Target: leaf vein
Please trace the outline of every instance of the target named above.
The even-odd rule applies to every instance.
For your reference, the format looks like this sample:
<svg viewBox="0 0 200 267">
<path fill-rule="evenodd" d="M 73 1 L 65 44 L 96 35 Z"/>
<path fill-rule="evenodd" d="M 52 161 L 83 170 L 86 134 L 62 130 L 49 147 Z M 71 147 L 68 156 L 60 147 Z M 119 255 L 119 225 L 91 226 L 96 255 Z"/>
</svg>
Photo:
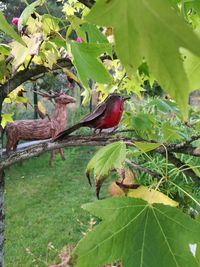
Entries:
<svg viewBox="0 0 200 267">
<path fill-rule="evenodd" d="M 160 229 L 166 243 L 168 248 L 169 248 L 169 250 L 175 263 L 177 267 L 181 267 L 178 263 L 176 259 L 175 255 L 174 255 L 170 245 L 167 239 L 163 229 L 158 219 L 154 210 L 153 208 L 152 210 L 158 225 Z"/>
</svg>

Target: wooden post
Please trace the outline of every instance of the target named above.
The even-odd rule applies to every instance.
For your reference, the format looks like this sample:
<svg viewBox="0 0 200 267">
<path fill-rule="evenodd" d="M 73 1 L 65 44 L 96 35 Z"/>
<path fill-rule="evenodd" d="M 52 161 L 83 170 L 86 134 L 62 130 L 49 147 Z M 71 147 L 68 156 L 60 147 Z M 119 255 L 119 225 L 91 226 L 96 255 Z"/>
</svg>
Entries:
<svg viewBox="0 0 200 267">
<path fill-rule="evenodd" d="M 4 265 L 4 220 L 5 216 L 4 211 L 4 170 L 2 169 L 0 169 L 0 267 L 3 267 Z"/>
</svg>

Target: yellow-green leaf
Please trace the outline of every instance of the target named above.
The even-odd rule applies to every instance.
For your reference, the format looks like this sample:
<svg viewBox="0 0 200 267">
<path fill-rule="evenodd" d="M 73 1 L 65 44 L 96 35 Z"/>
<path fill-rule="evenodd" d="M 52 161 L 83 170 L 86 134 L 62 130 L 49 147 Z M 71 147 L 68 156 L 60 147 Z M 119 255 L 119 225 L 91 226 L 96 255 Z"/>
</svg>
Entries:
<svg viewBox="0 0 200 267">
<path fill-rule="evenodd" d="M 108 145 L 98 150 L 97 152 L 89 162 L 87 167 L 87 171 L 95 170 L 94 171 L 94 175 L 95 175 L 97 179 L 106 175 L 108 175 L 109 171 L 114 168 L 120 168 L 122 165 L 126 157 L 126 147 L 125 143 L 120 141 L 121 142 L 116 142 Z"/>
<path fill-rule="evenodd" d="M 97 44 L 81 43 L 77 43 L 73 42 L 75 43 L 71 43 L 71 51 L 73 56 L 74 62 L 74 64 L 77 70 L 80 79 L 84 87 L 88 87 L 88 83 L 89 79 L 92 79 L 100 83 L 110 83 L 111 81 L 111 77 L 109 73 L 107 71 L 104 66 L 97 57 L 106 52 L 110 55 L 112 53 L 112 49 L 110 45 L 111 44 Z"/>
<path fill-rule="evenodd" d="M 12 114 L 8 113 L 3 114 L 0 116 L 2 116 L 1 125 L 3 128 L 5 127 L 7 122 L 13 122 Z"/>
<path fill-rule="evenodd" d="M 149 189 L 149 188 L 145 186 L 141 186 L 136 189 L 130 189 L 127 194 L 127 196 L 136 198 L 140 198 L 146 201 L 150 204 L 157 203 L 159 203 L 172 206 L 173 207 L 174 207 L 178 206 L 178 202 L 175 201 L 170 198 L 164 194 L 158 191 L 153 189 Z"/>
<path fill-rule="evenodd" d="M 190 90 L 189 81 L 184 69 L 183 62 L 180 56 L 180 48 L 183 47 L 200 57 L 200 40 L 193 31 L 187 24 L 182 17 L 175 12 L 172 7 L 170 1 L 156 0 L 127 0 L 123 1 L 119 0 L 100 0 L 95 3 L 86 19 L 91 22 L 103 26 L 112 26 L 114 29 L 114 33 L 116 45 L 116 51 L 118 56 L 129 73 L 134 73 L 141 63 L 145 59 L 152 74 L 159 83 L 177 102 L 185 118 L 187 117 L 188 95 Z"/>
<path fill-rule="evenodd" d="M 155 143 L 141 142 L 134 142 L 134 144 L 137 148 L 143 152 L 148 152 L 153 150 L 161 146 L 163 144 L 159 143 Z"/>
</svg>

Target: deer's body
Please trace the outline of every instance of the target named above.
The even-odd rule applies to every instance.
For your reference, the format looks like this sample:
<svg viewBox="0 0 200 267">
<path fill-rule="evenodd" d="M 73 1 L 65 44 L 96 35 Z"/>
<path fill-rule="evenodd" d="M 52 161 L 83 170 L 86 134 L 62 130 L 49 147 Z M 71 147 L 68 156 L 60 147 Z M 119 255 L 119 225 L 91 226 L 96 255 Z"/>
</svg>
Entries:
<svg viewBox="0 0 200 267">
<path fill-rule="evenodd" d="M 50 118 L 39 119 L 35 120 L 18 120 L 14 122 L 7 124 L 5 129 L 7 137 L 7 141 L 6 148 L 7 154 L 9 154 L 11 150 L 16 150 L 17 145 L 20 140 L 42 140 L 46 139 L 53 138 L 59 134 L 59 133 L 65 129 L 67 120 L 67 112 L 66 108 L 67 104 L 71 103 L 75 103 L 75 99 L 72 97 L 67 95 L 61 94 L 55 98 L 56 105 L 55 106 L 55 110 L 53 114 Z M 50 166 L 52 161 L 55 151 L 53 151 L 50 160 Z M 64 154 L 60 151 L 63 159 L 64 159 Z"/>
</svg>

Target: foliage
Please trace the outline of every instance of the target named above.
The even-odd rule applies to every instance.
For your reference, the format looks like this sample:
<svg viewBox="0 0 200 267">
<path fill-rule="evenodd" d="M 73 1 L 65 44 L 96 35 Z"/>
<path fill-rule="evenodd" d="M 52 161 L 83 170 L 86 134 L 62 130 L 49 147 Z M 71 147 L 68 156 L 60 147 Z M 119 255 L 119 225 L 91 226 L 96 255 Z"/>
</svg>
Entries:
<svg viewBox="0 0 200 267">
<path fill-rule="evenodd" d="M 181 17 L 177 16 L 171 9 L 168 1 L 151 1 L 151 5 L 147 2 L 133 1 L 108 1 L 104 0 L 97 3 L 88 16 L 87 19 L 93 23 L 100 25 L 113 27 L 116 43 L 116 50 L 119 57 L 130 74 L 140 66 L 144 59 L 147 63 L 151 72 L 155 78 L 172 97 L 177 100 L 178 105 L 184 113 L 187 118 L 187 109 L 185 109 L 187 102 L 187 93 L 190 90 L 189 83 L 190 76 L 186 77 L 180 55 L 179 49 L 182 47 L 186 48 L 199 57 L 199 45 L 200 41 L 188 27 Z M 166 55 L 170 55 L 170 57 L 162 55 L 164 50 Z M 172 23 L 173 27 L 168 26 Z M 177 69 L 179 70 L 177 74 Z"/>
<path fill-rule="evenodd" d="M 112 51 L 110 45 L 106 44 L 94 44 L 76 43 L 72 43 L 71 46 L 71 51 L 74 57 L 74 64 L 77 68 L 77 72 L 82 83 L 87 89 L 88 85 L 88 82 L 89 78 L 101 83 L 108 83 L 112 80 L 110 76 L 104 67 L 102 63 L 97 60 L 96 57 L 106 51 L 110 55 Z M 92 67 L 95 66 L 95 69 Z"/>
<path fill-rule="evenodd" d="M 17 34 L 9 24 L 6 20 L 2 12 L 0 10 L 0 24 L 1 22 L 0 30 L 4 31 L 5 32 L 10 35 L 10 36 L 16 40 L 24 46 L 25 46 L 25 44 L 23 40 L 21 40 L 20 36 L 17 35 Z"/>
<path fill-rule="evenodd" d="M 124 143 L 122 142 L 118 142 L 108 145 L 97 152 L 90 162 L 88 163 L 87 170 L 88 172 L 94 169 L 94 174 L 96 177 L 96 179 L 106 176 L 111 169 L 116 168 L 121 168 L 124 161 L 126 157 L 126 147 Z"/>
<path fill-rule="evenodd" d="M 161 266 L 165 267 L 172 266 L 199 266 L 189 249 L 189 244 L 199 241 L 200 223 L 194 221 L 175 208 L 161 204 L 148 205 L 145 201 L 123 197 L 124 198 L 115 198 L 104 200 L 99 203 L 85 204 L 84 208 L 102 219 L 102 222 L 79 243 L 74 253 L 75 262 L 77 267 L 86 267 L 99 266 L 119 260 L 123 261 L 123 266 L 129 267 L 133 266 Z"/>
<path fill-rule="evenodd" d="M 12 54 L 14 58 L 12 65 L 13 72 L 20 70 L 27 66 L 32 55 L 32 62 L 38 64 L 43 64 L 51 69 L 60 56 L 60 43 L 67 54 L 72 55 L 79 77 L 85 88 L 85 97 L 89 98 L 88 83 L 89 78 L 102 83 L 111 83 L 111 79 L 101 63 L 96 58 L 99 54 L 104 53 L 110 55 L 111 51 L 108 44 L 108 40 L 96 26 L 87 22 L 88 21 L 95 23 L 114 27 L 114 32 L 116 43 L 116 50 L 119 57 L 130 75 L 130 87 L 129 92 L 137 91 L 140 86 L 136 72 L 145 61 L 148 65 L 147 76 L 150 80 L 156 79 L 164 88 L 177 102 L 186 119 L 187 116 L 187 99 L 189 91 L 194 88 L 193 78 L 196 81 L 194 86 L 198 86 L 198 72 L 195 71 L 194 78 L 190 75 L 192 67 L 190 61 L 193 56 L 190 52 L 194 53 L 197 61 L 199 51 L 198 46 L 200 41 L 181 17 L 176 15 L 174 11 L 172 11 L 168 2 L 159 6 L 159 1 L 154 1 L 152 7 L 156 12 L 149 12 L 149 6 L 145 4 L 137 4 L 137 1 L 124 3 L 120 2 L 114 7 L 111 14 L 117 14 L 119 17 L 112 16 L 112 20 L 107 21 L 107 15 L 110 19 L 110 9 L 112 9 L 113 1 L 107 4 L 103 1 L 99 1 L 94 7 L 88 16 L 85 17 L 84 9 L 88 11 L 82 4 L 72 1 L 64 6 L 63 10 L 66 14 L 67 23 L 70 25 L 65 27 L 65 18 L 59 19 L 49 14 L 38 15 L 36 8 L 44 4 L 44 1 L 35 1 L 26 7 L 22 13 L 19 19 L 18 29 L 22 35 L 22 38 L 28 47 L 25 49 L 16 43 L 13 43 L 13 50 Z M 122 13 L 118 14 L 115 10 L 126 10 L 126 5 L 132 5 L 128 10 L 135 10 L 135 14 L 142 14 L 145 19 L 139 19 L 131 13 L 127 12 L 127 16 Z M 84 43 L 80 44 L 73 42 L 74 36 L 74 32 L 83 39 Z M 187 58 L 184 62 L 184 66 L 180 56 L 180 47 L 187 49 L 182 52 Z M 174 25 L 173 30 L 166 26 L 174 20 Z M 148 39 L 148 36 L 153 30 L 158 33 L 150 36 L 155 38 Z M 125 17 L 129 18 L 130 25 L 126 25 Z M 129 33 L 129 26 L 136 30 Z M 163 49 L 166 55 L 171 54 L 169 56 L 162 57 Z M 65 31 L 68 36 L 65 41 Z M 188 75 L 188 78 L 185 74 L 184 67 Z M 173 75 L 178 68 L 179 72 Z M 134 33 L 140 32 L 140 36 Z M 161 34 L 165 32 L 164 38 Z M 137 85 L 133 86 L 136 82 L 138 80 Z M 192 4 L 192 8 L 197 7 Z M 4 67 L 2 71 L 7 71 Z M 120 19 L 121 23 L 117 23 Z"/>
<path fill-rule="evenodd" d="M 200 206 L 199 200 L 200 192 L 192 179 L 194 174 L 198 185 L 200 163 L 191 156 L 168 152 L 167 147 L 176 145 L 189 144 L 191 149 L 199 148 L 199 138 L 192 143 L 191 136 L 199 134 L 200 124 L 199 106 L 188 109 L 188 96 L 191 90 L 199 88 L 199 47 L 200 7 L 198 1 L 160 0 L 145 1 L 133 0 L 98 0 L 90 10 L 77 0 L 59 1 L 63 13 L 57 16 L 48 11 L 47 1 L 37 0 L 26 6 L 20 16 L 18 25 L 13 31 L 0 12 L 1 29 L 15 39 L 0 46 L 0 64 L 1 102 L 7 105 L 14 100 L 10 87 L 19 78 L 21 73 L 31 72 L 39 66 L 53 75 L 57 75 L 55 68 L 62 69 L 67 81 L 71 81 L 83 87 L 84 104 L 90 100 L 91 88 L 99 93 L 99 100 L 104 99 L 109 93 L 118 92 L 131 95 L 131 100 L 126 103 L 126 111 L 121 122 L 120 129 L 129 128 L 129 133 L 116 135 L 119 141 L 102 148 L 97 152 L 88 164 L 87 173 L 93 171 L 97 189 L 111 172 L 117 171 L 125 197 L 107 200 L 85 206 L 89 211 L 104 220 L 78 244 L 74 254 L 76 266 L 97 266 L 118 260 L 125 266 L 198 266 L 197 259 L 193 257 L 189 249 L 189 243 L 199 243 L 199 223 L 183 213 L 191 214 L 191 208 L 195 214 L 199 212 Z M 123 188 L 126 171 L 131 165 L 136 176 L 131 186 L 138 189 Z M 168 93 L 167 98 L 147 98 L 146 88 L 155 90 L 160 87 L 161 94 Z M 2 115 L 2 126 L 13 118 L 6 111 Z M 61 66 L 60 62 L 71 62 L 76 71 Z M 48 88 L 54 85 L 49 78 L 52 75 L 48 74 L 37 82 L 48 80 Z M 132 138 L 132 142 L 120 141 L 121 136 Z M 16 94 L 16 100 L 24 103 L 25 99 Z M 175 205 L 179 204 L 178 208 L 156 203 Z M 131 195 L 142 199 L 130 198 Z M 146 173 L 139 176 L 138 172 Z M 14 30 L 18 30 L 19 37 Z M 174 163 L 176 160 L 182 164 Z"/>
</svg>

